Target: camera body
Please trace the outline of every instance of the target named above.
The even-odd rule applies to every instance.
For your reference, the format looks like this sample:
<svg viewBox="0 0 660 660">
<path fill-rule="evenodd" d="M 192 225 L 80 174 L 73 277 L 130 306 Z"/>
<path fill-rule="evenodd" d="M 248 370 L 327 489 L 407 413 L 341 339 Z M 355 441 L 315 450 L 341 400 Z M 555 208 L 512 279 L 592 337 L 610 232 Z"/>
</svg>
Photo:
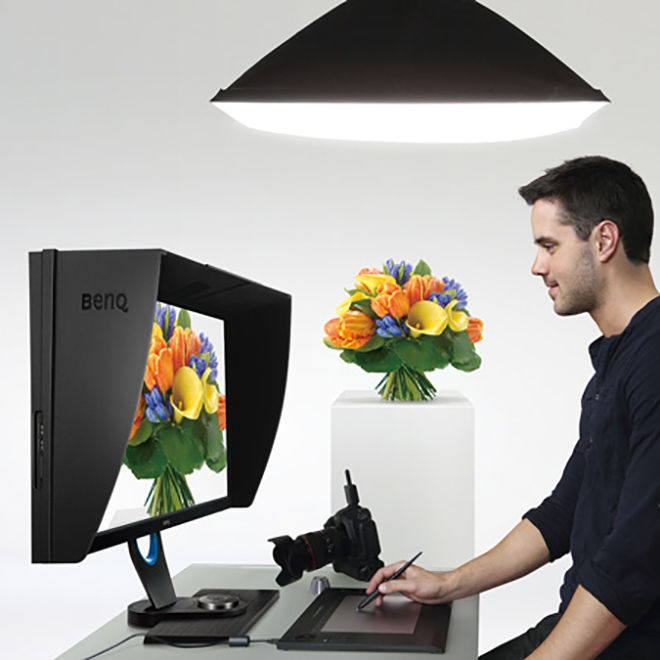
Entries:
<svg viewBox="0 0 660 660">
<path fill-rule="evenodd" d="M 359 580 L 368 581 L 375 572 L 384 565 L 378 556 L 381 550 L 375 523 L 369 510 L 359 505 L 359 499 L 356 486 L 351 482 L 350 473 L 346 470 L 347 483 L 344 488 L 348 505 L 341 509 L 326 521 L 322 530 L 300 535 L 293 541 L 289 535 L 268 539 L 276 544 L 272 555 L 282 569 L 276 580 L 281 587 L 300 579 L 304 571 L 315 570 L 332 562 L 334 570 Z"/>
</svg>

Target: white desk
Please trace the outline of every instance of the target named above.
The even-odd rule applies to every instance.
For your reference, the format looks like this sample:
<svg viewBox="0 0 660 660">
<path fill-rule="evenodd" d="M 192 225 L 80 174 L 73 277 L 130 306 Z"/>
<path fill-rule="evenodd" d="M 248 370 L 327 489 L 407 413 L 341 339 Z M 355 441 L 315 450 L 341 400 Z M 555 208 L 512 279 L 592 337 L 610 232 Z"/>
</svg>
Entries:
<svg viewBox="0 0 660 660">
<path fill-rule="evenodd" d="M 301 660 L 310 656 L 322 660 L 347 660 L 351 658 L 362 660 L 380 656 L 386 660 L 411 660 L 415 658 L 430 658 L 431 654 L 357 652 L 353 653 L 322 651 L 281 651 L 271 644 L 255 644 L 247 648 L 231 648 L 223 645 L 187 650 L 161 645 L 143 645 L 143 638 L 136 638 L 101 656 L 100 660 L 121 660 L 194 657 L 199 660 L 222 657 L 238 660 L 252 660 L 278 657 L 284 660 Z M 248 633 L 253 639 L 280 638 L 315 597 L 308 589 L 313 576 L 326 575 L 333 587 L 360 587 L 365 585 L 329 569 L 304 574 L 301 580 L 280 590 L 280 597 Z M 270 566 L 244 566 L 193 564 L 174 578 L 175 592 L 183 597 L 203 588 L 244 588 L 248 589 L 277 588 L 275 581 L 278 569 Z M 446 660 L 476 660 L 478 644 L 478 596 L 453 602 L 446 653 L 440 657 Z M 58 657 L 62 660 L 79 660 L 95 653 L 141 630 L 127 626 L 125 611 Z"/>
</svg>

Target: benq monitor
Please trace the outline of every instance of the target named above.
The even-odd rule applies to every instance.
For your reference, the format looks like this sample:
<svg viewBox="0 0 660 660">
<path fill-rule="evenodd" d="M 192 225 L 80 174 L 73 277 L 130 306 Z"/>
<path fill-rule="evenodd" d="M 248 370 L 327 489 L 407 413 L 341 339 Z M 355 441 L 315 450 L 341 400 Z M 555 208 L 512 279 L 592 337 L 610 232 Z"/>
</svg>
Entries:
<svg viewBox="0 0 660 660">
<path fill-rule="evenodd" d="M 291 296 L 215 267 L 198 263 L 165 251 L 151 250 L 66 251 L 46 250 L 29 254 L 32 406 L 32 562 L 78 562 L 90 553 L 125 541 L 150 599 L 148 610 L 172 608 L 174 595 L 160 540 L 161 530 L 231 507 L 248 507 L 253 501 L 270 455 L 283 404 L 289 352 Z M 148 557 L 141 557 L 135 539 L 151 534 L 152 548 Z"/>
</svg>

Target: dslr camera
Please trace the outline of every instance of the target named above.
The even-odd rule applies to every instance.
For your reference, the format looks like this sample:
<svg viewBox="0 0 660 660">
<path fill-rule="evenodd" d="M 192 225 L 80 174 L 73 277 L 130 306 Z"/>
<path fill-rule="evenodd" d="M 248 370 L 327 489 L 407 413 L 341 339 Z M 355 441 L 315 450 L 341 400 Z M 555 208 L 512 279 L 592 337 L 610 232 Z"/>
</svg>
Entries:
<svg viewBox="0 0 660 660">
<path fill-rule="evenodd" d="M 327 520 L 322 530 L 302 534 L 294 540 L 289 536 L 281 536 L 268 540 L 274 543 L 273 558 L 282 569 L 275 581 L 281 586 L 290 584 L 301 578 L 304 571 L 313 571 L 332 562 L 334 570 L 359 580 L 368 581 L 375 572 L 385 564 L 378 557 L 381 550 L 376 527 L 369 510 L 359 505 L 359 499 L 356 486 L 352 483 L 349 470 L 345 470 L 346 482 L 344 490 L 348 504 Z"/>
</svg>

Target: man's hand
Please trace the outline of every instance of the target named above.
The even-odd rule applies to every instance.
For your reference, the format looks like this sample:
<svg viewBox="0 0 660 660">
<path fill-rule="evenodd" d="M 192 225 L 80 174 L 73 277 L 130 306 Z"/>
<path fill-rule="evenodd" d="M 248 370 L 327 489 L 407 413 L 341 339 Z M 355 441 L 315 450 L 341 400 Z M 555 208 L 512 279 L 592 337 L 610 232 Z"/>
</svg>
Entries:
<svg viewBox="0 0 660 660">
<path fill-rule="evenodd" d="M 390 593 L 399 592 L 418 602 L 432 604 L 450 601 L 480 593 L 528 574 L 549 561 L 549 551 L 539 530 L 528 520 L 522 520 L 499 544 L 486 553 L 447 573 L 433 573 L 412 565 L 399 579 L 383 584 L 380 588 L 380 593 Z M 384 579 L 391 576 L 405 563 L 399 562 L 383 568 L 376 572 L 367 586 L 367 594 L 371 593 L 381 584 Z M 382 598 L 378 597 L 376 601 L 379 606 L 382 602 Z"/>
<path fill-rule="evenodd" d="M 428 604 L 435 604 L 452 600 L 454 588 L 452 573 L 433 573 L 414 565 L 410 566 L 399 578 L 388 582 L 382 582 L 392 575 L 406 563 L 401 561 L 378 570 L 371 579 L 365 593 L 370 594 L 378 588 L 381 594 L 400 593 L 417 602 Z M 382 595 L 375 600 L 377 607 L 382 604 Z"/>
</svg>

